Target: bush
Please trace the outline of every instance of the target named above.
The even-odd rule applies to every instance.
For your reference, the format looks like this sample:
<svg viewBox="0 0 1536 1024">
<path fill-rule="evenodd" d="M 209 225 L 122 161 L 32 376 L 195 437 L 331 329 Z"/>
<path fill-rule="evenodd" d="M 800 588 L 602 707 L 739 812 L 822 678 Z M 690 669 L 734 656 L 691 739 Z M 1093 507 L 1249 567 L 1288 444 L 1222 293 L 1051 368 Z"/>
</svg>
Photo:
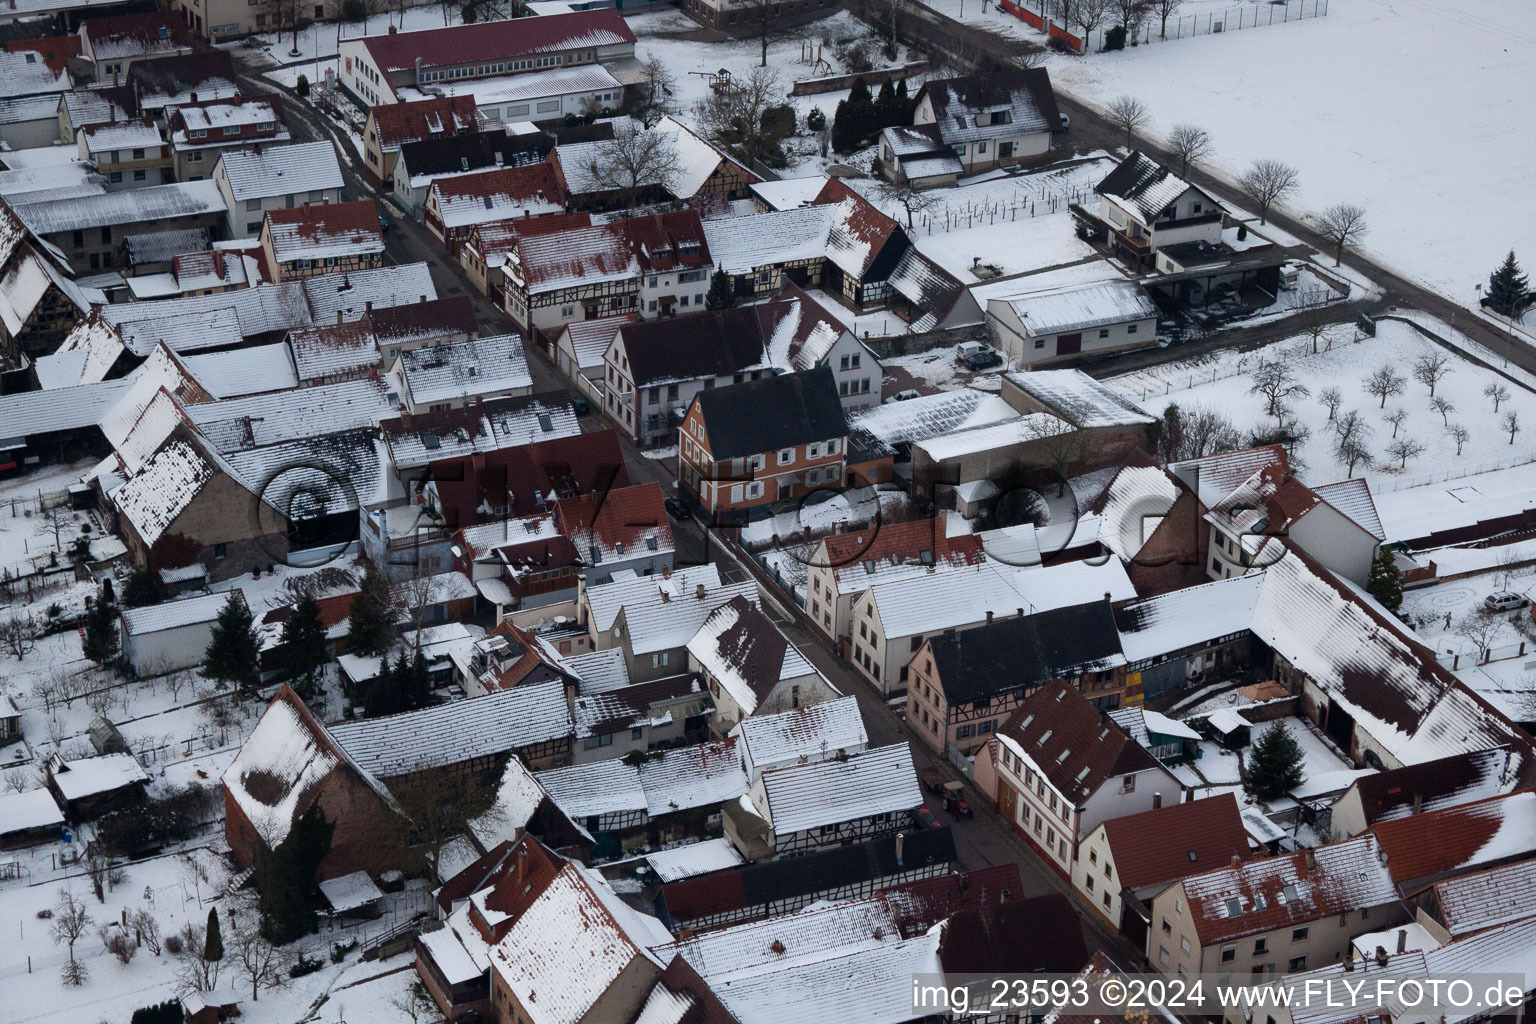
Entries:
<svg viewBox="0 0 1536 1024">
<path fill-rule="evenodd" d="M 1126 38 L 1126 29 L 1122 26 L 1115 26 L 1106 31 L 1104 38 L 1103 51 L 1124 50 Z"/>
<path fill-rule="evenodd" d="M 367 16 L 367 5 L 365 0 L 343 0 L 340 10 L 341 16 L 344 21 L 355 23 L 365 20 Z"/>
<path fill-rule="evenodd" d="M 310 957 L 306 954 L 301 953 L 289 969 L 290 977 L 296 978 L 319 971 L 325 965 L 321 959 Z"/>
<path fill-rule="evenodd" d="M 306 98 L 310 95 L 310 84 L 306 75 L 301 73 L 298 77 L 295 90 L 299 97 Z"/>
<path fill-rule="evenodd" d="M 1239 224 L 1237 232 L 1237 240 L 1244 241 L 1248 238 L 1248 229 L 1246 224 Z"/>
<path fill-rule="evenodd" d="M 165 937 L 163 944 L 166 952 L 174 956 L 181 954 L 183 947 L 183 941 L 180 935 L 173 933 Z"/>
<path fill-rule="evenodd" d="M 471 24 L 476 20 L 477 12 L 477 6 L 473 3 L 466 3 L 461 10 L 461 19 L 464 24 Z"/>
<path fill-rule="evenodd" d="M 182 1024 L 184 1017 L 182 1008 L 179 1001 L 173 1000 L 136 1009 L 131 1018 L 131 1024 Z"/>
<path fill-rule="evenodd" d="M 826 116 L 822 110 L 818 107 L 813 107 L 811 111 L 806 115 L 805 123 L 807 128 L 814 132 L 820 132 L 826 125 L 827 121 Z"/>
</svg>

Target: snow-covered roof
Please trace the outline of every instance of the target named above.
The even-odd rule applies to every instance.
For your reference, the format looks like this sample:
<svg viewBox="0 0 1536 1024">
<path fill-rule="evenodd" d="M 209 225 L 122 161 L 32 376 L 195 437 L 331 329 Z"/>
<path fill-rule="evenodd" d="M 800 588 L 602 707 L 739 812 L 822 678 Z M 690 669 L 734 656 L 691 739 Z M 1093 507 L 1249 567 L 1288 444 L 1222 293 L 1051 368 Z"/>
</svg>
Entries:
<svg viewBox="0 0 1536 1024">
<path fill-rule="evenodd" d="M 574 322 L 566 325 L 561 329 L 569 335 L 576 358 L 577 367 L 581 369 L 601 371 L 604 364 L 604 355 L 620 327 L 636 321 L 633 313 Z"/>
<path fill-rule="evenodd" d="M 227 602 L 230 594 L 235 594 L 243 601 L 243 593 L 238 588 L 228 593 L 208 594 L 133 608 L 126 608 L 121 612 L 124 625 L 129 636 L 135 636 L 214 621 Z"/>
<path fill-rule="evenodd" d="M 77 137 L 84 136 L 87 152 L 94 154 L 108 151 L 155 148 L 158 157 L 158 148 L 165 144 L 158 126 L 151 118 L 138 119 L 87 125 L 78 130 Z"/>
<path fill-rule="evenodd" d="M 13 207 L 15 213 L 37 234 L 43 235 L 224 213 L 227 206 L 215 182 L 205 180 L 173 183 L 44 202 L 20 203 Z"/>
<path fill-rule="evenodd" d="M 1220 638 L 1248 630 L 1263 586 L 1262 574 L 1252 574 L 1207 583 L 1174 591 L 1130 604 L 1115 611 L 1125 657 L 1130 664 L 1160 658 L 1188 648 L 1210 643 Z"/>
<path fill-rule="evenodd" d="M 266 213 L 266 229 L 269 235 L 274 259 L 278 264 L 299 260 L 321 260 L 382 254 L 385 247 L 376 204 L 372 200 L 334 204 L 305 204 L 289 210 L 273 210 Z"/>
<path fill-rule="evenodd" d="M 98 424 L 100 418 L 132 385 L 124 379 L 88 383 L 47 391 L 40 390 L 0 396 L 0 432 L 6 437 L 22 437 Z"/>
<path fill-rule="evenodd" d="M 930 102 L 937 125 L 945 142 L 951 144 L 1050 132 L 1058 128 L 1058 111 L 1046 68 L 1011 68 L 1004 70 L 928 81 L 919 94 L 919 101 L 925 98 Z"/>
<path fill-rule="evenodd" d="M 520 334 L 507 334 L 455 343 L 406 350 L 399 355 L 405 383 L 415 404 L 426 405 L 514 391 L 532 387 L 532 381 Z"/>
<path fill-rule="evenodd" d="M 705 586 L 707 592 L 713 592 L 722 585 L 718 569 L 714 563 L 682 567 L 661 576 L 640 576 L 591 587 L 584 592 L 594 631 L 606 632 L 612 628 L 619 613 L 627 608 L 634 614 L 641 614 L 641 606 L 662 605 L 664 611 L 670 602 L 680 601 L 684 596 L 692 596 L 699 585 Z M 696 626 L 674 646 L 684 645 L 696 630 Z M 497 524 L 504 531 L 504 524 Z"/>
<path fill-rule="evenodd" d="M 204 436 L 220 451 L 229 452 L 315 436 L 371 427 L 379 416 L 392 413 L 382 381 L 365 379 L 289 390 L 187 407 L 187 412 Z"/>
<path fill-rule="evenodd" d="M 430 92 L 449 97 L 470 96 L 478 107 L 609 90 L 622 91 L 622 86 L 600 63 L 517 74 L 435 82 L 427 86 Z"/>
<path fill-rule="evenodd" d="M 928 438 L 914 443 L 925 451 L 934 461 L 939 462 L 1026 444 L 1040 437 L 1049 437 L 1060 431 L 1072 429 L 1063 420 L 1046 413 L 1035 413 L 1020 416 L 1012 420 L 961 430 Z"/>
<path fill-rule="evenodd" d="M 521 271 L 530 293 L 541 293 L 575 287 L 592 286 L 614 281 L 639 280 L 639 263 L 620 224 L 604 224 L 519 238 L 518 248 Z"/>
<path fill-rule="evenodd" d="M 904 742 L 862 751 L 843 760 L 835 759 L 777 768 L 762 773 L 761 780 L 765 803 L 760 809 L 778 837 L 826 825 L 838 824 L 880 814 L 904 814 L 923 803 L 909 745 Z"/>
<path fill-rule="evenodd" d="M 867 746 L 868 737 L 855 697 L 849 696 L 772 714 L 744 718 L 731 732 L 740 737 L 744 755 L 757 772 L 798 762 L 803 758 L 818 760 L 834 756 L 840 751 L 857 751 Z"/>
<path fill-rule="evenodd" d="M 739 275 L 753 272 L 757 267 L 784 262 L 814 259 L 827 256 L 827 236 L 835 215 L 834 206 L 814 205 L 794 209 L 706 220 L 704 226 L 707 245 L 717 265 L 729 273 Z"/>
<path fill-rule="evenodd" d="M 153 545 L 214 476 L 216 470 L 210 461 L 188 441 L 175 438 L 160 449 L 140 473 L 112 492 L 111 502 L 134 527 L 145 545 Z"/>
<path fill-rule="evenodd" d="M 689 654 L 711 678 L 727 691 L 745 715 L 750 715 L 780 682 L 815 674 L 816 670 L 782 632 L 746 597 L 734 598 L 711 613 L 687 645 Z"/>
<path fill-rule="evenodd" d="M 149 777 L 137 760 L 129 753 L 115 753 L 69 761 L 60 761 L 51 766 L 50 774 L 53 784 L 65 801 L 70 802 L 95 795 L 113 792 L 124 787 L 148 782 Z"/>
<path fill-rule="evenodd" d="M 989 300 L 988 306 L 1005 305 L 1021 320 L 1027 336 L 1037 337 L 1084 330 L 1115 324 L 1158 318 L 1159 312 L 1139 284 L 1133 281 L 1109 280 Z"/>
<path fill-rule="evenodd" d="M 438 298 L 428 263 L 418 262 L 345 273 L 336 273 L 304 279 L 301 284 L 314 323 L 334 323 L 339 312 L 344 320 L 353 320 L 364 316 L 370 305 L 375 312 L 391 307 L 411 305 Z M 303 325 L 291 322 L 278 325 L 282 329 Z M 242 292 L 227 293 L 236 296 Z"/>
<path fill-rule="evenodd" d="M 996 395 L 969 388 L 958 388 L 902 401 L 878 405 L 857 415 L 850 423 L 850 431 L 864 431 L 890 445 L 919 441 L 956 431 L 1017 419 L 1018 411 Z"/>
<path fill-rule="evenodd" d="M 1124 426 L 1141 426 L 1152 422 L 1156 418 L 1117 392 L 1078 369 L 1011 371 L 1005 378 L 1044 406 L 1048 410 L 1081 429 Z"/>
<path fill-rule="evenodd" d="M 1386 536 L 1367 480 L 1363 476 L 1313 488 L 1314 492 L 1323 500 L 1364 529 L 1379 541 L 1385 540 Z"/>
<path fill-rule="evenodd" d="M 384 895 L 365 870 L 351 873 L 320 881 L 318 887 L 332 911 L 339 913 L 366 907 L 382 899 Z"/>
<path fill-rule="evenodd" d="M 1132 706 L 1110 711 L 1108 716 L 1124 731 L 1144 747 L 1152 747 L 1151 734 L 1155 734 L 1197 741 L 1201 738 L 1194 729 L 1173 718 L 1140 706 Z"/>
<path fill-rule="evenodd" d="M 281 390 L 298 387 L 299 381 L 287 346 L 280 342 L 272 344 L 248 347 L 185 357 L 186 366 L 200 385 L 216 399 L 226 399 L 257 393 Z"/>
<path fill-rule="evenodd" d="M 0 795 L 0 836 L 24 831 L 62 825 L 65 820 L 50 791 L 46 787 L 23 792 Z"/>
<path fill-rule="evenodd" d="M 734 739 L 670 749 L 660 758 L 635 767 L 612 759 L 536 773 L 535 779 L 552 800 L 573 820 L 582 820 L 589 816 L 643 810 L 649 818 L 695 808 L 714 807 L 745 794 L 748 783 Z"/>
<path fill-rule="evenodd" d="M 714 871 L 727 869 L 744 864 L 745 860 L 726 838 L 713 838 L 647 854 L 646 862 L 662 883 L 666 883 Z"/>
<path fill-rule="evenodd" d="M 236 202 L 331 189 L 342 189 L 344 182 L 334 146 L 327 141 L 249 149 L 229 149 L 221 155 L 221 165 L 229 182 L 231 193 Z"/>
<path fill-rule="evenodd" d="M 1127 465 L 1119 470 L 1103 493 L 1094 503 L 1094 510 L 1100 520 L 1098 536 L 1101 543 L 1120 558 L 1128 561 L 1135 557 L 1176 501 L 1180 493 L 1178 483 L 1165 471 L 1155 466 Z"/>
<path fill-rule="evenodd" d="M 808 176 L 769 181 L 754 182 L 750 187 L 753 193 L 771 210 L 778 211 L 811 205 L 829 179 L 824 175 Z"/>
<path fill-rule="evenodd" d="M 485 696 L 451 702 L 416 711 L 340 724 L 331 731 L 334 738 L 367 772 L 389 779 L 423 768 L 439 768 L 572 735 L 572 720 L 562 681 L 554 680 L 495 691 Z"/>
<path fill-rule="evenodd" d="M 540 163 L 520 166 L 504 166 L 461 175 L 435 178 L 431 187 L 441 222 L 445 228 L 456 229 L 493 222 L 563 213 L 564 207 L 559 182 L 550 164 Z"/>
<path fill-rule="evenodd" d="M 1150 225 L 1188 190 L 1195 187 L 1153 159 L 1137 150 L 1132 152 L 1095 187 L 1099 194 L 1143 223 Z"/>
<path fill-rule="evenodd" d="M 290 332 L 287 337 L 299 379 L 307 381 L 319 380 L 331 375 L 350 375 L 378 366 L 380 356 L 376 338 L 366 321 L 354 321 L 349 323 L 300 328 Z"/>
<path fill-rule="evenodd" d="M 677 119 L 669 115 L 663 118 L 650 130 L 665 132 L 673 137 L 677 164 L 669 190 L 676 197 L 686 199 L 697 194 L 722 161 L 736 162 L 716 149 Z M 744 179 L 751 180 L 757 177 L 738 163 L 738 171 Z"/>
<path fill-rule="evenodd" d="M 590 1009 L 637 959 L 651 959 L 648 949 L 665 930 L 658 921 L 629 908 L 609 892 L 606 900 L 596 889 L 609 887 L 601 878 L 568 863 L 523 913 L 491 954 L 492 967 L 516 999 L 541 1024 L 575 1024 L 586 1019 Z"/>
<path fill-rule="evenodd" d="M 0 94 L 6 97 L 48 94 L 56 111 L 58 101 L 57 94 L 68 91 L 71 87 L 70 77 L 63 67 L 56 67 L 46 59 L 46 55 L 34 50 L 6 50 L 0 50 Z"/>
<path fill-rule="evenodd" d="M 1531 859 L 1456 878 L 1445 879 L 1435 884 L 1434 891 L 1440 919 L 1453 938 L 1536 915 L 1536 859 Z"/>
<path fill-rule="evenodd" d="M 648 595 L 643 589 L 641 599 L 625 604 L 624 611 L 630 649 L 636 656 L 686 646 L 715 610 L 738 597 L 755 604 L 761 603 L 756 584 L 750 581 L 706 587 L 703 598 L 698 596 L 696 585 L 684 588 L 674 572 L 671 578 L 644 577 L 651 585 Z"/>
<path fill-rule="evenodd" d="M 1022 597 L 1010 582 L 1009 576 L 989 564 L 943 567 L 931 574 L 916 575 L 870 587 L 866 600 L 873 602 L 878 613 L 886 640 L 971 625 L 985 620 L 989 611 L 998 616 L 1014 614 L 1024 606 Z"/>
<path fill-rule="evenodd" d="M 449 985 L 457 985 L 483 978 L 485 971 L 468 952 L 456 929 L 449 926 L 432 931 L 423 931 L 417 938 L 426 949 L 437 972 L 443 976 Z"/>
</svg>

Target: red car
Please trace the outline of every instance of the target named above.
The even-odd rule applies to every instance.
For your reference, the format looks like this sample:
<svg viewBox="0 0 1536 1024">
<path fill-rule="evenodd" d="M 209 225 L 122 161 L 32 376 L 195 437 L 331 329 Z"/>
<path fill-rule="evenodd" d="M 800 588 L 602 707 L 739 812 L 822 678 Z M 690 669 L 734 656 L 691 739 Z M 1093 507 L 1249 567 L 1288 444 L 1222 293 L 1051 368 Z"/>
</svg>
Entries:
<svg viewBox="0 0 1536 1024">
<path fill-rule="evenodd" d="M 912 812 L 918 827 L 933 828 L 943 827 L 941 823 L 936 817 L 930 809 L 925 806 L 921 806 Z"/>
</svg>

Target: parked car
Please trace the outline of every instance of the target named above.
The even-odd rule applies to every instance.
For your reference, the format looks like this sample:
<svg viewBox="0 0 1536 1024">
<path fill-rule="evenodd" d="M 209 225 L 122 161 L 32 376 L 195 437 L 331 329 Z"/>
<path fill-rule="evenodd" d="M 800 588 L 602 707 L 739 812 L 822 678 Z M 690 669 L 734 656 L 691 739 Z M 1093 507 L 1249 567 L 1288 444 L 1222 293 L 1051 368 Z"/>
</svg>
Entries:
<svg viewBox="0 0 1536 1024">
<path fill-rule="evenodd" d="M 974 371 L 986 370 L 1003 365 L 1004 360 L 1000 354 L 989 348 L 966 356 L 963 361 L 963 365 L 968 369 Z"/>
<path fill-rule="evenodd" d="M 919 827 L 926 828 L 935 828 L 942 827 L 942 824 L 928 807 L 921 806 L 912 812 L 915 822 Z"/>
<path fill-rule="evenodd" d="M 963 363 L 969 357 L 974 354 L 986 351 L 988 347 L 985 343 L 973 341 L 969 342 L 963 342 L 955 346 L 956 358 L 956 363 Z"/>
<path fill-rule="evenodd" d="M 1059 127 L 1057 131 L 1064 132 L 1070 129 L 1071 125 L 1071 116 L 1064 112 L 1059 112 Z"/>
<path fill-rule="evenodd" d="M 691 517 L 691 513 L 686 503 L 678 497 L 669 497 L 664 500 L 664 505 L 669 515 L 675 520 L 684 521 Z"/>
<path fill-rule="evenodd" d="M 1485 598 L 1485 606 L 1489 611 L 1499 612 L 1517 610 L 1530 604 L 1530 600 L 1522 594 L 1505 591 L 1492 594 Z"/>
<path fill-rule="evenodd" d="M 590 414 L 591 410 L 590 403 L 582 396 L 573 394 L 571 397 L 571 405 L 573 410 L 578 417 Z"/>
<path fill-rule="evenodd" d="M 906 401 L 920 397 L 920 393 L 914 389 L 905 389 L 895 393 L 884 399 L 882 404 L 888 404 L 895 402 Z"/>
</svg>

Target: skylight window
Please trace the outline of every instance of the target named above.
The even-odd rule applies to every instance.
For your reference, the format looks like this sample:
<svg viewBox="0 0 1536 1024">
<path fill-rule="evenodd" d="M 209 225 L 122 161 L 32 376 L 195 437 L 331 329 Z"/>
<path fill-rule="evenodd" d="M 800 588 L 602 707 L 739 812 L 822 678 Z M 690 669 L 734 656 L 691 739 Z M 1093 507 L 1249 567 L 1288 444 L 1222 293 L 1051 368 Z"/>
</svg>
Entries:
<svg viewBox="0 0 1536 1024">
<path fill-rule="evenodd" d="M 1232 918 L 1241 916 L 1242 912 L 1241 904 L 1238 899 L 1233 898 L 1225 900 L 1225 905 L 1227 917 Z"/>
</svg>

